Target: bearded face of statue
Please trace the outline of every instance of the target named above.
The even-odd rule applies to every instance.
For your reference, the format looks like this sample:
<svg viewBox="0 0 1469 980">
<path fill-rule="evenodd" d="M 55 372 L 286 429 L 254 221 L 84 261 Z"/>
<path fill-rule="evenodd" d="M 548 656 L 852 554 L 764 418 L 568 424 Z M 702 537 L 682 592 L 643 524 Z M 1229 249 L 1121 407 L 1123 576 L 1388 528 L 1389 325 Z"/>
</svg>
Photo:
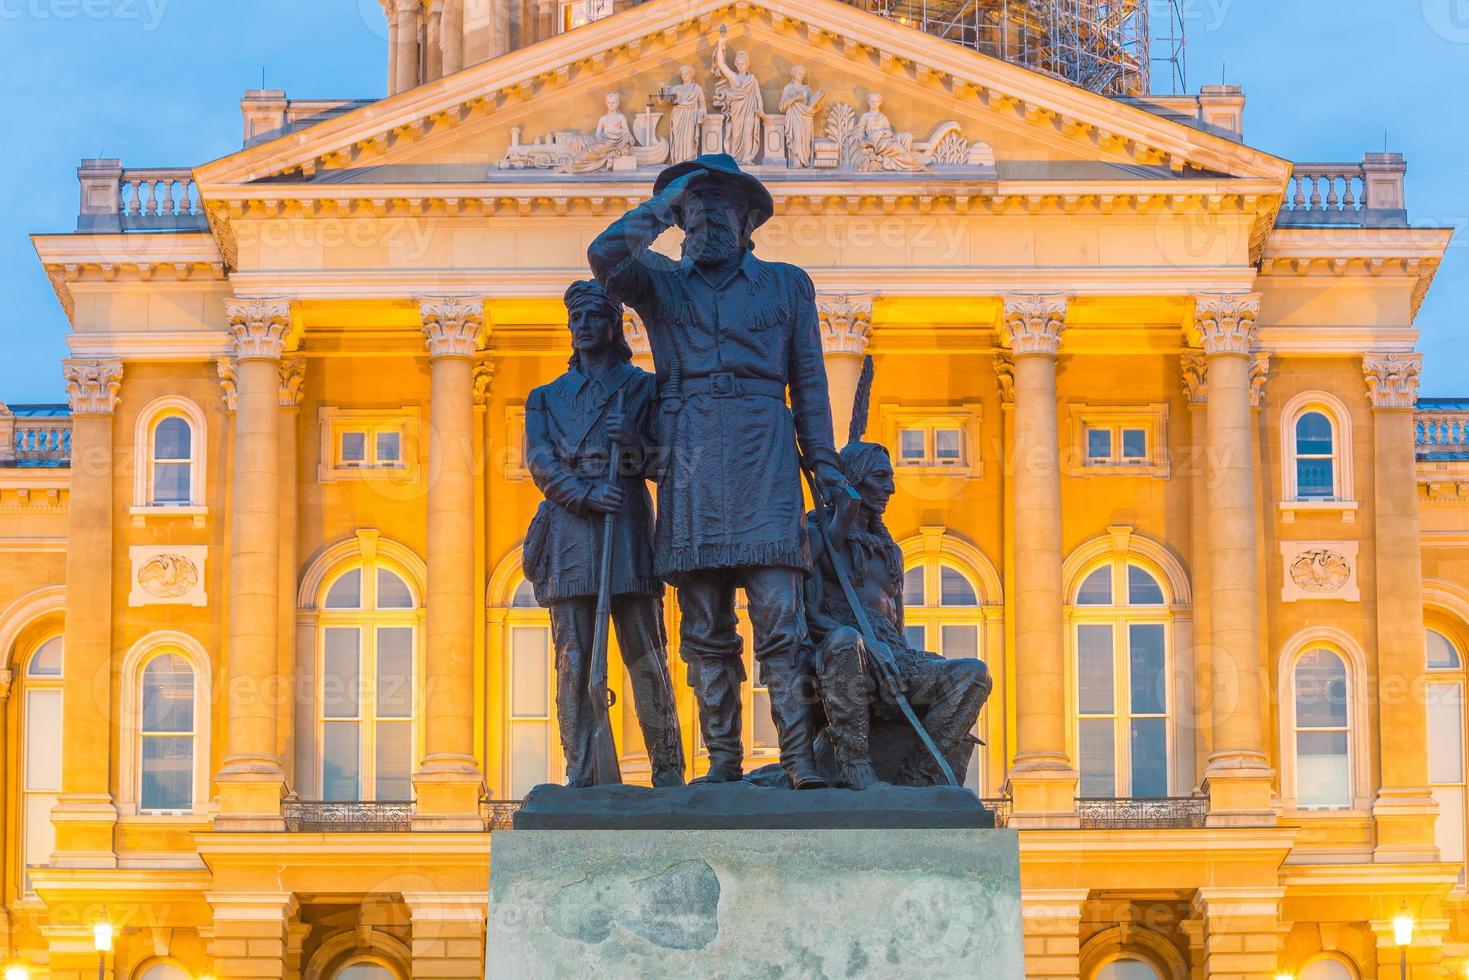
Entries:
<svg viewBox="0 0 1469 980">
<path fill-rule="evenodd" d="M 742 252 L 745 246 L 743 230 L 748 217 L 746 206 L 741 198 L 720 184 L 695 184 L 690 189 L 693 200 L 683 206 L 678 225 L 685 231 L 683 250 L 685 255 L 698 265 L 717 266 L 726 263 Z"/>
</svg>

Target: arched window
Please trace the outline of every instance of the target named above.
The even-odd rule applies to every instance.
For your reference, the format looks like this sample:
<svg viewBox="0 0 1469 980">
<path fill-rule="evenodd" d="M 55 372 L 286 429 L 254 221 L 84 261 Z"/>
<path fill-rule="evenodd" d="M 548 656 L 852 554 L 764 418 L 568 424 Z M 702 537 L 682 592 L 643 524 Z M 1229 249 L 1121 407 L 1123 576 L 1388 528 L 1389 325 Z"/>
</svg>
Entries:
<svg viewBox="0 0 1469 980">
<path fill-rule="evenodd" d="M 334 974 L 335 980 L 398 980 L 397 974 L 386 966 L 374 961 L 356 961 L 345 966 Z"/>
<path fill-rule="evenodd" d="M 1300 975 L 1300 980 L 1358 980 L 1358 974 L 1354 969 L 1341 960 L 1334 957 L 1324 957 L 1315 960 L 1305 966 Z"/>
<path fill-rule="evenodd" d="M 1469 787 L 1466 783 L 1465 674 L 1464 661 L 1450 625 L 1446 622 L 1439 628 L 1429 627 L 1426 632 L 1426 663 L 1429 673 L 1425 691 L 1429 777 L 1431 791 L 1440 808 L 1435 825 L 1437 842 L 1442 860 L 1459 866 L 1461 883 L 1465 880 L 1466 844 L 1469 803 Z"/>
<path fill-rule="evenodd" d="M 906 569 L 903 585 L 905 641 L 912 648 L 930 651 L 951 659 L 970 659 L 983 657 L 983 623 L 979 590 L 969 576 L 949 561 L 929 557 Z M 983 747 L 977 747 L 972 756 L 967 773 L 956 773 L 967 787 L 981 794 L 986 786 Z M 986 707 L 975 730 L 975 735 L 984 728 Z"/>
<path fill-rule="evenodd" d="M 1303 653 L 1295 663 L 1293 690 L 1295 732 L 1294 737 L 1297 805 L 1305 809 L 1346 809 L 1351 807 L 1353 799 L 1348 667 L 1342 657 L 1332 650 L 1317 648 Z"/>
<path fill-rule="evenodd" d="M 1295 444 L 1296 496 L 1298 500 L 1331 500 L 1336 494 L 1336 454 L 1332 420 L 1321 411 L 1312 410 L 1302 413 L 1295 421 Z"/>
<path fill-rule="evenodd" d="M 1142 960 L 1124 957 L 1113 961 L 1103 966 L 1096 975 L 1096 980 L 1162 980 L 1157 970 L 1149 964 Z"/>
<path fill-rule="evenodd" d="M 194 806 L 196 770 L 195 738 L 197 730 L 195 703 L 195 673 L 188 660 L 177 653 L 161 653 L 148 661 L 142 671 L 140 727 L 140 811 L 151 813 L 189 812 Z"/>
<path fill-rule="evenodd" d="M 1160 580 L 1148 569 L 1117 555 L 1085 573 L 1072 598 L 1072 609 L 1077 715 L 1076 741 L 1081 797 L 1166 797 L 1170 790 L 1170 610 Z"/>
<path fill-rule="evenodd" d="M 1288 401 L 1282 410 L 1280 435 L 1282 450 L 1282 509 L 1286 511 L 1318 509 L 1350 510 L 1356 507 L 1353 498 L 1352 436 L 1350 414 L 1339 398 L 1327 392 L 1313 391 L 1300 393 Z"/>
<path fill-rule="evenodd" d="M 538 605 L 530 581 L 522 579 L 513 591 L 508 618 L 508 759 L 507 786 L 511 799 L 522 799 L 534 786 L 549 782 L 560 782 L 565 772 L 557 728 L 554 698 L 554 661 L 548 612 Z"/>
<path fill-rule="evenodd" d="M 62 707 L 62 688 L 64 651 L 63 638 L 57 634 L 41 642 L 27 658 L 23 679 L 23 744 L 21 748 L 23 809 L 22 846 L 24 868 L 23 888 L 26 895 L 33 892 L 29 868 L 49 865 L 56 841 L 50 813 L 58 801 L 61 783 Z"/>
<path fill-rule="evenodd" d="M 317 740 L 321 799 L 403 801 L 412 799 L 411 777 L 418 746 L 415 720 L 419 683 L 420 610 L 416 594 L 402 569 L 372 553 L 361 561 L 338 572 L 326 585 L 317 623 Z"/>
<path fill-rule="evenodd" d="M 168 396 L 151 402 L 139 415 L 135 435 L 137 452 L 134 498 L 135 507 L 161 509 L 200 508 L 206 504 L 204 486 L 206 425 L 202 412 L 191 400 L 175 396 Z"/>
</svg>

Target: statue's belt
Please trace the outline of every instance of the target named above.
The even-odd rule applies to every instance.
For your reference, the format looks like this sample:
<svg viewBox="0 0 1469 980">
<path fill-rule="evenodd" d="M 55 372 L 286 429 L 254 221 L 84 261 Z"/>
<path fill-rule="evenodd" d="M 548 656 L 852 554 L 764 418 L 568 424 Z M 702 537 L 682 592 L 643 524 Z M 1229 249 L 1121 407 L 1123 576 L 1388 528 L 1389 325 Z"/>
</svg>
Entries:
<svg viewBox="0 0 1469 980">
<path fill-rule="evenodd" d="M 786 394 L 786 384 L 766 379 L 741 378 L 727 371 L 703 377 L 685 379 L 674 391 L 672 384 L 663 395 L 665 401 L 672 400 L 681 401 L 696 395 L 706 395 L 716 398 L 731 398 L 747 396 L 762 396 L 776 399 L 784 402 Z"/>
</svg>

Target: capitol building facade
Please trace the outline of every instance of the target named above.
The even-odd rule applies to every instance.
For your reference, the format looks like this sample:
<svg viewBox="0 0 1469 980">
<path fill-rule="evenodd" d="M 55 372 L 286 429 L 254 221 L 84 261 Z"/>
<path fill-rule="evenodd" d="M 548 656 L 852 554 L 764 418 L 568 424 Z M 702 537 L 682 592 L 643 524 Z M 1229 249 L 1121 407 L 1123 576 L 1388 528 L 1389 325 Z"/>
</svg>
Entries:
<svg viewBox="0 0 1469 980">
<path fill-rule="evenodd" d="M 549 621 L 520 572 L 521 539 L 540 498 L 523 461 L 524 401 L 566 365 L 565 287 L 586 275 L 586 246 L 611 220 L 649 197 L 658 170 L 703 152 L 729 152 L 771 189 L 777 214 L 756 236 L 760 257 L 802 265 L 815 280 L 836 430 L 844 441 L 863 357 L 877 365 L 867 437 L 890 448 L 898 474 L 887 522 L 904 553 L 907 636 L 923 649 L 987 661 L 996 680 L 967 782 L 1020 837 L 1027 977 L 1093 980 L 1348 980 L 1461 977 L 1469 963 L 1464 687 L 1469 681 L 1469 401 L 1419 399 L 1416 316 L 1452 233 L 1410 223 L 1403 158 L 1375 152 L 1349 164 L 1294 164 L 1249 146 L 1239 88 L 1152 97 L 1125 43 L 1100 67 L 1006 9 L 966 30 L 909 14 L 922 4 L 781 0 L 387 1 L 389 96 L 366 102 L 245 93 L 241 151 L 194 167 L 138 171 L 112 159 L 82 161 L 77 225 L 33 238 L 70 326 L 65 405 L 7 405 L 0 414 L 0 747 L 4 961 L 43 977 L 127 980 L 258 977 L 361 980 L 483 977 L 493 840 L 531 786 L 560 779 Z M 612 721 L 630 782 L 651 774 L 616 656 Z M 777 757 L 767 698 L 750 672 L 743 730 L 750 767 Z M 708 766 L 675 649 L 673 670 L 691 778 Z M 652 369 L 646 331 L 630 314 L 625 327 L 639 364 Z"/>
</svg>

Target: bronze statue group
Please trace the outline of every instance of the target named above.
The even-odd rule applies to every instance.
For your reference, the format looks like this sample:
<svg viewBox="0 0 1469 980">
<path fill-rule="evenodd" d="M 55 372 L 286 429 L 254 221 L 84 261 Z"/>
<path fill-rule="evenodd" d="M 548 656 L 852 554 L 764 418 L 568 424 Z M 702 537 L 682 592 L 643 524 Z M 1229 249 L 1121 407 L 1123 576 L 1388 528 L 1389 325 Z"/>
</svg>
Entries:
<svg viewBox="0 0 1469 980">
<path fill-rule="evenodd" d="M 572 284 L 565 296 L 573 352 L 567 373 L 531 393 L 526 406 L 527 466 L 545 498 L 526 537 L 523 566 L 541 604 L 549 608 L 556 657 L 557 709 L 568 786 L 582 787 L 621 781 L 607 718 L 608 622 L 615 628 L 657 787 L 683 785 L 685 761 L 669 671 L 662 611 L 663 583 L 675 586 L 680 613 L 680 651 L 695 698 L 711 784 L 744 780 L 741 703 L 746 671 L 735 605 L 736 589 L 745 590 L 760 686 L 766 687 L 779 744 L 781 784 L 799 788 L 957 784 L 978 743 L 970 734 L 993 685 L 980 660 L 949 660 L 904 642 L 902 556 L 883 520 L 896 476 L 887 448 L 863 440 L 872 378 L 871 360 L 864 367 L 847 446 L 836 452 L 813 283 L 803 270 L 755 257 L 751 236 L 775 211 L 767 189 L 722 153 L 680 163 L 660 173 L 651 199 L 619 218 L 592 243 L 588 256 L 595 280 Z M 636 368 L 623 334 L 623 304 L 636 310 L 646 327 L 657 374 Z M 682 257 L 675 261 L 651 248 L 657 237 L 674 225 L 684 232 Z M 806 514 L 803 477 L 815 504 Z M 656 515 L 646 486 L 657 485 Z"/>
</svg>

